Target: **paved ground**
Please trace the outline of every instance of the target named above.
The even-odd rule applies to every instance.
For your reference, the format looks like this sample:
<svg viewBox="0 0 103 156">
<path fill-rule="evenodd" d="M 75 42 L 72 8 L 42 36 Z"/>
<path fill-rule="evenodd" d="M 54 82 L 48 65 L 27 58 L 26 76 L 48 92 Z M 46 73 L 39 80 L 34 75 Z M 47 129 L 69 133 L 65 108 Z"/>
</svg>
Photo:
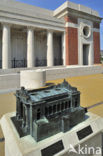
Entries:
<svg viewBox="0 0 103 156">
<path fill-rule="evenodd" d="M 94 113 L 103 117 L 103 74 L 98 74 L 94 75 L 84 76 L 68 78 L 66 80 L 73 86 L 77 87 L 78 89 L 81 93 L 81 106 L 85 107 L 89 107 L 89 111 L 93 112 Z M 7 94 L 0 94 L 0 117 L 7 112 L 10 112 L 15 110 L 16 103 L 15 99 L 15 95 L 14 97 L 13 93 L 9 93 Z M 0 143 L 0 156 L 4 156 L 4 143 Z M 63 81 L 62 79 L 54 81 L 49 81 L 55 83 L 59 83 Z M 0 137 L 3 137 L 1 130 L 0 131 Z M 93 106 L 95 107 L 92 107 Z"/>
<path fill-rule="evenodd" d="M 9 93 L 7 94 L 0 94 L 0 117 L 1 119 L 2 115 L 8 112 L 15 111 L 16 103 L 16 102 L 15 98 L 14 93 Z M 0 144 L 0 156 L 4 156 L 4 141 L 3 144 L 1 141 Z M 3 136 L 3 134 L 0 127 L 0 138 L 4 137 Z"/>
</svg>

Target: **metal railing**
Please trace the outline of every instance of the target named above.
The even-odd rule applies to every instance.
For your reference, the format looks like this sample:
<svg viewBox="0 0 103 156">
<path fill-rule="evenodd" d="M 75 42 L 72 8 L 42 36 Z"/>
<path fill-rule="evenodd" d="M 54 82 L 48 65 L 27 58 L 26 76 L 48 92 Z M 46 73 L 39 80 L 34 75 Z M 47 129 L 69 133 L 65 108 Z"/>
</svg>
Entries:
<svg viewBox="0 0 103 156">
<path fill-rule="evenodd" d="M 56 66 L 63 65 L 63 60 L 61 59 L 56 59 L 55 57 L 54 62 L 55 67 Z"/>
<path fill-rule="evenodd" d="M 12 61 L 12 68 L 18 68 L 27 67 L 27 60 L 26 59 L 20 60 L 16 60 L 15 57 Z"/>
<path fill-rule="evenodd" d="M 12 60 L 11 61 L 12 68 L 20 68 L 27 67 L 27 60 L 26 59 L 18 60 L 15 58 Z M 38 67 L 43 66 L 47 66 L 47 59 L 42 59 L 36 58 L 36 62 L 35 66 Z M 55 67 L 56 66 L 61 65 L 63 64 L 63 60 L 61 59 L 56 59 L 55 57 L 54 62 Z M 2 68 L 2 60 L 0 60 L 0 68 Z"/>
<path fill-rule="evenodd" d="M 40 59 L 36 58 L 36 67 L 43 66 L 47 66 L 47 60 L 45 59 Z"/>
<path fill-rule="evenodd" d="M 36 58 L 36 67 L 41 66 L 47 66 L 47 59 L 40 59 Z M 56 66 L 63 65 L 63 60 L 61 59 L 56 59 L 55 57 L 54 62 L 55 67 Z"/>
</svg>

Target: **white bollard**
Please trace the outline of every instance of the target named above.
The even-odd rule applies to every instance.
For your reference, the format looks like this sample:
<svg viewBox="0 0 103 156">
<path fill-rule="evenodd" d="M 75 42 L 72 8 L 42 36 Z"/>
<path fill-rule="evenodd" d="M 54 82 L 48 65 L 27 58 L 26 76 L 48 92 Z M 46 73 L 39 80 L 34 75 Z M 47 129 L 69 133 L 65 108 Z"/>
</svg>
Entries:
<svg viewBox="0 0 103 156">
<path fill-rule="evenodd" d="M 39 69 L 37 70 L 31 70 L 21 71 L 20 76 L 20 87 L 25 87 L 25 89 L 31 89 L 29 90 L 33 89 L 37 89 L 45 86 L 46 78 L 46 71 L 44 70 Z"/>
</svg>

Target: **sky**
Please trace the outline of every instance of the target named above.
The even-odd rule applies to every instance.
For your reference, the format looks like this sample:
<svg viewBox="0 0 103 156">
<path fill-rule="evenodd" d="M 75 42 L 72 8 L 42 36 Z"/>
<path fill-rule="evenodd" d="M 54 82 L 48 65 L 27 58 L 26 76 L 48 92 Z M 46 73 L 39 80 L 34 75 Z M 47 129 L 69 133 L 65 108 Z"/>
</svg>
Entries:
<svg viewBox="0 0 103 156">
<path fill-rule="evenodd" d="M 30 4 L 33 5 L 43 8 L 50 9 L 50 10 L 54 10 L 66 1 L 67 0 L 17 0 L 17 1 Z M 70 0 L 70 1 L 75 3 L 84 5 L 93 9 L 99 12 L 100 15 L 103 19 L 103 0 Z M 103 51 L 103 20 L 102 20 L 100 32 L 101 48 Z"/>
</svg>

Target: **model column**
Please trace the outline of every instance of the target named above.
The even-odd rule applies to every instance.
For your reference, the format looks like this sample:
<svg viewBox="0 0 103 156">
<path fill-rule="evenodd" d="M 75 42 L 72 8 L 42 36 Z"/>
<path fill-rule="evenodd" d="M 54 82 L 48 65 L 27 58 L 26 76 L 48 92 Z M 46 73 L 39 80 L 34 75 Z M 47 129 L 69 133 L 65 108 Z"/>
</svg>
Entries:
<svg viewBox="0 0 103 156">
<path fill-rule="evenodd" d="M 10 25 L 5 23 L 4 25 L 3 23 L 3 27 L 2 42 L 2 68 L 5 69 L 11 68 L 11 36 L 10 29 Z"/>
<path fill-rule="evenodd" d="M 47 66 L 53 66 L 54 64 L 54 59 L 53 46 L 53 31 L 52 30 L 48 30 L 47 35 Z"/>
<path fill-rule="evenodd" d="M 34 32 L 33 28 L 28 28 L 27 37 L 27 67 L 29 68 L 34 67 L 36 63 L 35 62 L 35 55 L 34 42 Z"/>
</svg>

